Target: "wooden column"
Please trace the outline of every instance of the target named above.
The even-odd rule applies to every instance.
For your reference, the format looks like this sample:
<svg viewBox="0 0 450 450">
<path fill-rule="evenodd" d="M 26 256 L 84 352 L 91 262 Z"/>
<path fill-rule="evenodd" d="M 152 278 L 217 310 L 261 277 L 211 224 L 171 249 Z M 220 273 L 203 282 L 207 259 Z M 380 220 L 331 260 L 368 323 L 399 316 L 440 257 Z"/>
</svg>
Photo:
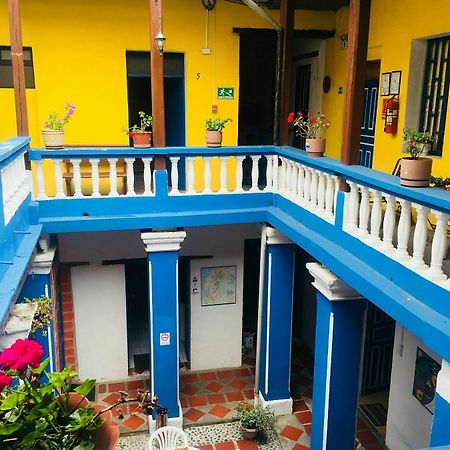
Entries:
<svg viewBox="0 0 450 450">
<path fill-rule="evenodd" d="M 158 33 L 162 31 L 162 0 L 150 0 L 150 9 L 151 63 L 151 75 L 152 109 L 153 124 L 152 128 L 153 132 L 153 145 L 156 147 L 166 147 L 165 122 L 164 89 L 164 74 L 163 55 L 159 52 L 155 38 Z M 165 169 L 165 157 L 157 157 L 154 162 L 156 171 Z"/>
<path fill-rule="evenodd" d="M 281 71 L 281 91 L 280 95 L 281 99 L 280 112 L 280 145 L 288 145 L 288 127 L 287 118 L 290 111 L 291 84 L 292 74 L 292 56 L 294 29 L 295 9 L 295 0 L 281 0 L 280 7 L 280 19 L 283 32 L 282 68 Z"/>
<path fill-rule="evenodd" d="M 8 6 L 10 30 L 11 51 L 13 80 L 15 99 L 16 118 L 17 128 L 17 134 L 20 136 L 28 136 L 28 119 L 27 112 L 25 76 L 21 28 L 19 6 L 19 0 L 8 0 Z"/>
<path fill-rule="evenodd" d="M 343 135 L 341 153 L 341 163 L 348 165 L 357 164 L 359 156 L 360 138 L 363 109 L 365 74 L 367 59 L 367 53 L 370 15 L 370 0 L 350 0 L 349 15 L 348 49 L 347 66 L 347 80 L 345 96 L 343 127 Z"/>
</svg>

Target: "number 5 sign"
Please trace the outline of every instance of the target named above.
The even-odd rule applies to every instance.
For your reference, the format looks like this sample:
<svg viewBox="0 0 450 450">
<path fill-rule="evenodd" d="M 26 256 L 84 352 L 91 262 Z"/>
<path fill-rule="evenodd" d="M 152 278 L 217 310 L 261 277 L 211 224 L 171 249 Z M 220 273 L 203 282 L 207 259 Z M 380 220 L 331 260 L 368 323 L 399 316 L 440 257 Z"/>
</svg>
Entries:
<svg viewBox="0 0 450 450">
<path fill-rule="evenodd" d="M 160 346 L 170 345 L 170 333 L 168 332 L 162 332 L 164 333 L 160 333 Z"/>
</svg>

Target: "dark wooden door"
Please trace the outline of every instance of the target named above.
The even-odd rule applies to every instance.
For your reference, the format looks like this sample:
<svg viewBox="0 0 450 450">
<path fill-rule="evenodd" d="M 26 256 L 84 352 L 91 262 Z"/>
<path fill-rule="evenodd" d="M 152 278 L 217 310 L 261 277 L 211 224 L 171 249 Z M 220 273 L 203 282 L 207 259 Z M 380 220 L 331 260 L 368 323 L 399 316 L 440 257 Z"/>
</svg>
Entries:
<svg viewBox="0 0 450 450">
<path fill-rule="evenodd" d="M 310 83 L 311 73 L 311 64 L 306 64 L 297 66 L 296 71 L 295 99 L 295 113 L 299 112 L 303 114 L 307 114 L 309 110 Z M 299 136 L 295 136 L 294 141 L 294 146 L 298 148 L 305 149 L 305 138 Z"/>
<path fill-rule="evenodd" d="M 364 105 L 361 129 L 360 147 L 359 158 L 359 165 L 371 168 L 373 161 L 375 127 L 377 110 L 378 90 L 378 80 L 367 80 L 365 84 Z"/>
</svg>

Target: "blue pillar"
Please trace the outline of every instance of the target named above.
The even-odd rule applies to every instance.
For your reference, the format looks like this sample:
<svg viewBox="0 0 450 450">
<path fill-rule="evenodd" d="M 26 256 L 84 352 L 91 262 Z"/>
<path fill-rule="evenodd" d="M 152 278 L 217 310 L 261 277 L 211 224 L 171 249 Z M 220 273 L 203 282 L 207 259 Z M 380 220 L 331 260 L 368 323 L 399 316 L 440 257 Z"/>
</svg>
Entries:
<svg viewBox="0 0 450 450">
<path fill-rule="evenodd" d="M 292 413 L 292 399 L 290 395 L 290 374 L 292 327 L 293 283 L 293 278 L 295 251 L 295 245 L 283 235 L 276 230 L 269 227 L 267 231 L 267 245 L 266 250 L 264 300 L 261 336 L 261 346 L 259 392 L 263 405 L 269 405 L 273 412 L 278 415 Z"/>
<path fill-rule="evenodd" d="M 439 446 L 450 446 L 450 363 L 444 360 L 442 362 L 442 367 L 438 375 L 433 419 L 430 443 L 430 447 Z"/>
<path fill-rule="evenodd" d="M 148 256 L 149 286 L 150 362 L 151 392 L 159 397 L 159 403 L 168 409 L 169 423 L 176 426 L 182 426 L 182 412 L 179 400 L 179 369 L 178 304 L 178 259 L 180 246 L 186 235 L 185 231 L 163 231 L 159 232 L 146 232 L 141 234 Z"/>
<path fill-rule="evenodd" d="M 354 449 L 355 439 L 362 337 L 366 301 L 356 292 L 327 269 L 316 263 L 308 263 L 307 268 L 315 279 L 313 284 L 317 289 L 317 315 L 313 391 L 312 416 L 311 450 L 333 450 Z"/>
</svg>

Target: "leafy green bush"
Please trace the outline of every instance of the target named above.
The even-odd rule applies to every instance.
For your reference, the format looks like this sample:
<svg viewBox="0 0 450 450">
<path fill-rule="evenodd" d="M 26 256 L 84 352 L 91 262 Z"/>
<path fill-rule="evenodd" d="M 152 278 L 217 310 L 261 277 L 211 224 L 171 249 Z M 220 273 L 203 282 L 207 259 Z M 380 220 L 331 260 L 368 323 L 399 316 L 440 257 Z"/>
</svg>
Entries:
<svg viewBox="0 0 450 450">
<path fill-rule="evenodd" d="M 273 425 L 274 421 L 274 414 L 268 407 L 264 408 L 259 405 L 254 406 L 248 403 L 244 402 L 240 402 L 235 409 L 237 412 L 237 416 L 241 422 L 243 428 L 250 429 L 256 429 L 260 433 L 265 433 L 267 429 Z"/>
</svg>

